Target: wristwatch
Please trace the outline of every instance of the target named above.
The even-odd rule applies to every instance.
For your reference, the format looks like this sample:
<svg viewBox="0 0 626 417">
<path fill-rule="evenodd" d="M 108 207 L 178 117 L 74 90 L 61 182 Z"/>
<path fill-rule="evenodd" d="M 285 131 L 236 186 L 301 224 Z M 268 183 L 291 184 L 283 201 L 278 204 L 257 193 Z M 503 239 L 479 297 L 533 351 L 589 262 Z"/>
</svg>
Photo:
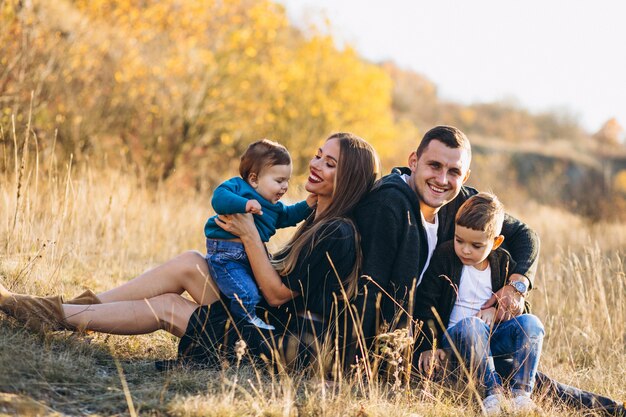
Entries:
<svg viewBox="0 0 626 417">
<path fill-rule="evenodd" d="M 512 286 L 515 290 L 517 292 L 522 296 L 526 296 L 528 289 L 526 284 L 520 281 L 513 281 L 508 283 L 508 285 Z"/>
</svg>

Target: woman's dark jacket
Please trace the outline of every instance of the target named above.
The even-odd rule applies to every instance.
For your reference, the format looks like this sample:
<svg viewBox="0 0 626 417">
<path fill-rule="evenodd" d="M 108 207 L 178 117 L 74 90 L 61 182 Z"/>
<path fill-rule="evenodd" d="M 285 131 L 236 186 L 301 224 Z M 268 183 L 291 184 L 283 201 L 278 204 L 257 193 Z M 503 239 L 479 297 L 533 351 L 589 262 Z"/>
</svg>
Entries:
<svg viewBox="0 0 626 417">
<path fill-rule="evenodd" d="M 340 220 L 321 228 L 315 238 L 315 247 L 305 247 L 300 254 L 295 270 L 287 276 L 282 277 L 284 284 L 300 295 L 278 307 L 271 307 L 264 300 L 257 306 L 257 314 L 276 328 L 272 331 L 257 328 L 244 320 L 234 321 L 227 308 L 228 302 L 218 301 L 209 306 L 200 306 L 192 315 L 185 333 L 179 344 L 179 356 L 183 361 L 211 365 L 219 364 L 222 360 L 235 358 L 237 341 L 242 340 L 246 343 L 246 358 L 253 361 L 262 358 L 275 364 L 282 359 L 288 346 L 295 346 L 297 363 L 292 365 L 306 364 L 318 347 L 318 343 L 330 330 L 340 332 L 335 327 L 337 313 L 343 313 L 340 282 L 352 272 L 356 257 L 356 233 L 353 223 L 348 220 Z"/>
</svg>

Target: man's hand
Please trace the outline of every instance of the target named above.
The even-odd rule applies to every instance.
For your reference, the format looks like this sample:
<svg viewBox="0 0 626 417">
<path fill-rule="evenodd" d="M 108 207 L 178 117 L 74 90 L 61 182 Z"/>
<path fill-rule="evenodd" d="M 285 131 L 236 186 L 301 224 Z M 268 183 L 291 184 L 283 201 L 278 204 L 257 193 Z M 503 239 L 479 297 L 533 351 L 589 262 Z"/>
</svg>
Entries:
<svg viewBox="0 0 626 417">
<path fill-rule="evenodd" d="M 435 351 L 431 350 L 428 350 L 421 353 L 418 362 L 418 368 L 421 372 L 429 377 L 435 372 L 441 369 L 443 364 L 446 359 L 446 352 L 442 349 L 436 349 Z"/>
<path fill-rule="evenodd" d="M 494 318 L 495 323 L 506 321 L 523 313 L 524 309 L 524 296 L 519 293 L 511 285 L 505 285 L 505 286 L 492 295 L 492 296 L 480 309 L 485 309 L 497 306 L 498 307 Z M 512 274 L 508 281 L 522 281 L 528 285 L 528 279 L 522 275 L 518 274 Z"/>
<path fill-rule="evenodd" d="M 495 307 L 492 307 L 488 308 L 479 310 L 476 316 L 486 323 L 487 325 L 491 327 L 495 323 L 495 319 L 497 315 L 497 311 Z"/>
<path fill-rule="evenodd" d="M 261 215 L 263 214 L 261 205 L 258 201 L 254 199 L 251 199 L 247 201 L 246 206 L 246 213 L 249 213 Z"/>
</svg>

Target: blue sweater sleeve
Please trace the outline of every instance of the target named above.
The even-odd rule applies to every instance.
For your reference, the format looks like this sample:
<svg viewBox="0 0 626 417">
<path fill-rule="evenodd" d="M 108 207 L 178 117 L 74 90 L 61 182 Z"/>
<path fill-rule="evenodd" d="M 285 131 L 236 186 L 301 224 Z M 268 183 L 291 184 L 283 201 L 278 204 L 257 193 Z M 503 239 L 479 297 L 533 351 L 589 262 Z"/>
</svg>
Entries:
<svg viewBox="0 0 626 417">
<path fill-rule="evenodd" d="M 290 206 L 283 205 L 283 210 L 280 214 L 277 220 L 276 228 L 281 228 L 294 226 L 306 218 L 311 214 L 312 210 L 308 205 L 306 200 Z"/>
<path fill-rule="evenodd" d="M 217 187 L 213 194 L 211 203 L 213 208 L 217 214 L 223 214 L 246 213 L 246 206 L 248 199 L 240 196 L 242 192 L 241 186 L 239 183 L 238 178 L 233 178 L 224 182 Z"/>
</svg>

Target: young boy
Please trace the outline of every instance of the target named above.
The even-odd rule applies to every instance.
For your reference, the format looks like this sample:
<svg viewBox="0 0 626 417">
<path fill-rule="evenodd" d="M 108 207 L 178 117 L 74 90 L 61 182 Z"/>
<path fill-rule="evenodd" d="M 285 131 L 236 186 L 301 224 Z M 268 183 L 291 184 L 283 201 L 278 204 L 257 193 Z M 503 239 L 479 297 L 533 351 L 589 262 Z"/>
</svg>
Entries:
<svg viewBox="0 0 626 417">
<path fill-rule="evenodd" d="M 294 226 L 313 212 L 311 208 L 315 203 L 315 198 L 311 195 L 306 200 L 290 206 L 285 205 L 278 200 L 286 193 L 292 170 L 291 159 L 286 147 L 272 141 L 264 139 L 251 144 L 241 157 L 239 168 L 241 177 L 234 177 L 219 185 L 213 193 L 212 206 L 217 214 L 254 213 L 254 221 L 262 241 L 266 243 L 278 228 Z M 218 226 L 215 221 L 217 215 L 208 219 L 204 228 L 206 239 L 207 253 L 206 258 L 211 275 L 222 293 L 230 300 L 230 311 L 236 319 L 244 318 L 259 328 L 275 329 L 264 322 L 254 312 L 260 297 L 244 247 L 238 238 Z"/>
<path fill-rule="evenodd" d="M 416 317 L 425 323 L 417 349 L 419 355 L 418 364 L 420 371 L 427 372 L 438 367 L 447 354 L 456 350 L 469 368 L 477 373 L 484 392 L 483 409 L 486 415 L 496 415 L 501 413 L 504 400 L 504 388 L 494 363 L 494 358 L 510 357 L 513 361 L 513 371 L 509 384 L 512 399 L 511 404 L 515 411 L 530 411 L 537 408 L 530 397 L 533 388 L 544 335 L 543 325 L 538 318 L 530 314 L 523 314 L 506 321 L 497 322 L 496 307 L 480 308 L 504 285 L 512 285 L 516 290 L 526 296 L 527 289 L 524 283 L 516 282 L 507 283 L 510 273 L 514 268 L 514 262 L 507 251 L 500 247 L 504 238 L 500 233 L 504 216 L 503 206 L 495 195 L 481 192 L 466 201 L 460 208 L 456 216 L 454 241 L 446 242 L 436 249 L 422 282 L 416 291 Z"/>
</svg>

